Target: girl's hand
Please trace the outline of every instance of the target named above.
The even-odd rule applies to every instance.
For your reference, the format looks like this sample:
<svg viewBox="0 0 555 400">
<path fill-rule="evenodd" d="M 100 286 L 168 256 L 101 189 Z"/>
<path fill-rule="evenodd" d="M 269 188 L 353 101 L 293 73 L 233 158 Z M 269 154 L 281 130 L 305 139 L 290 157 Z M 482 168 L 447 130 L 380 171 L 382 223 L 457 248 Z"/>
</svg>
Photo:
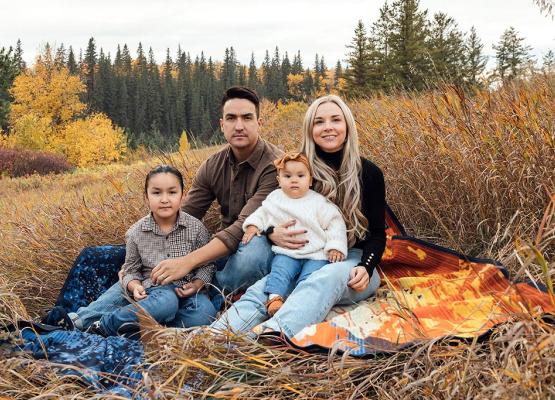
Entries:
<svg viewBox="0 0 555 400">
<path fill-rule="evenodd" d="M 177 287 L 176 286 L 175 291 L 178 297 L 183 298 L 190 297 L 190 296 L 195 294 L 199 291 L 204 287 L 204 283 L 201 279 L 196 279 L 191 282 L 185 284 L 181 287 Z"/>
<path fill-rule="evenodd" d="M 359 292 L 364 290 L 368 287 L 370 278 L 367 271 L 365 267 L 361 266 L 355 266 L 350 272 L 350 279 L 347 285 L 354 290 Z"/>
<path fill-rule="evenodd" d="M 143 299 L 147 297 L 146 291 L 144 287 L 142 285 L 138 285 L 134 287 L 133 292 L 133 297 L 135 301 L 138 301 Z"/>
<path fill-rule="evenodd" d="M 295 225 L 296 221 L 295 220 L 291 220 L 279 225 L 274 228 L 274 232 L 267 237 L 277 246 L 289 249 L 298 249 L 303 247 L 309 241 L 303 238 L 297 238 L 297 236 L 307 233 L 306 229 L 289 230 L 288 227 Z"/>
<path fill-rule="evenodd" d="M 261 232 L 260 231 L 257 227 L 253 225 L 249 225 L 246 230 L 243 236 L 242 240 L 242 244 L 245 245 L 251 240 L 254 235 L 261 236 Z"/>
<path fill-rule="evenodd" d="M 332 263 L 342 261 L 345 259 L 345 255 L 341 252 L 337 250 L 333 249 L 332 249 L 328 251 L 328 261 Z"/>
</svg>

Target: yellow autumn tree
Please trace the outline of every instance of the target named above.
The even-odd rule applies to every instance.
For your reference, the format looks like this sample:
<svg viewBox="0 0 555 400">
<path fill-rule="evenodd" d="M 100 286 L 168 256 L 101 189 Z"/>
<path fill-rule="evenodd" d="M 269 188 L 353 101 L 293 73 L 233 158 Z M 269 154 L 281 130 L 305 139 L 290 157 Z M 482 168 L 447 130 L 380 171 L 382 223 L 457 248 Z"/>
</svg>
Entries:
<svg viewBox="0 0 555 400">
<path fill-rule="evenodd" d="M 126 139 L 124 131 L 118 127 L 113 127 L 110 119 L 103 114 L 99 113 L 91 116 L 85 119 L 79 119 L 65 125 L 53 143 L 54 149 L 66 156 L 69 162 L 79 167 L 83 167 L 106 164 L 120 160 L 127 151 Z"/>
<path fill-rule="evenodd" d="M 14 100 L 11 109 L 10 120 L 12 131 L 9 137 L 4 140 L 4 144 L 11 147 L 15 146 L 30 149 L 51 151 L 63 154 L 73 164 L 81 167 L 108 163 L 121 159 L 127 150 L 126 137 L 122 129 L 113 126 L 109 118 L 102 114 L 95 114 L 86 118 L 80 118 L 80 114 L 85 110 L 85 105 L 80 100 L 80 95 L 85 91 L 85 86 L 78 77 L 70 75 L 68 69 L 53 62 L 50 47 L 47 46 L 32 68 L 17 77 L 11 90 Z"/>
<path fill-rule="evenodd" d="M 298 100 L 302 100 L 305 94 L 304 81 L 304 76 L 301 74 L 289 74 L 287 78 L 288 91 L 291 96 Z"/>
<path fill-rule="evenodd" d="M 13 121 L 12 130 L 12 134 L 8 136 L 6 142 L 9 147 L 19 147 L 34 150 L 51 150 L 51 143 L 55 135 L 55 132 L 52 127 L 52 122 L 50 118 L 43 116 L 39 116 L 35 113 L 29 112 L 16 119 Z"/>
<path fill-rule="evenodd" d="M 186 131 L 183 130 L 179 141 L 179 151 L 182 153 L 186 152 L 186 151 L 190 150 L 190 144 Z"/>
<path fill-rule="evenodd" d="M 46 55 L 38 57 L 34 67 L 17 76 L 10 91 L 14 99 L 11 106 L 10 119 L 13 126 L 20 117 L 31 113 L 41 118 L 49 118 L 54 129 L 58 126 L 68 122 L 85 109 L 85 105 L 80 101 L 79 96 L 85 89 L 85 85 L 80 81 L 79 77 L 70 75 L 66 67 L 57 67 L 52 64 L 49 48 Z"/>
</svg>

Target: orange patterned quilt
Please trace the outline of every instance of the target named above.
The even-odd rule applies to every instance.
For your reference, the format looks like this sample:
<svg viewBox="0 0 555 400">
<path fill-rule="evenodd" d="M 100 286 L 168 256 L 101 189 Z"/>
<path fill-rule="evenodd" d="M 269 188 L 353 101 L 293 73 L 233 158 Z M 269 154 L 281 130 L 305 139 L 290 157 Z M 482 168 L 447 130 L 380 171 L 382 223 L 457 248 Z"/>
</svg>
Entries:
<svg viewBox="0 0 555 400">
<path fill-rule="evenodd" d="M 305 328 L 290 340 L 293 345 L 303 348 L 337 348 L 355 355 L 365 355 L 393 351 L 424 340 L 450 336 L 469 338 L 482 335 L 498 324 L 520 316 L 555 314 L 555 297 L 527 283 L 511 283 L 504 267 L 496 261 L 472 258 L 438 246 L 408 236 L 389 208 L 386 212 L 387 230 L 387 245 L 379 267 L 382 283 L 375 297 L 355 306 L 334 307 L 324 322 Z"/>
</svg>

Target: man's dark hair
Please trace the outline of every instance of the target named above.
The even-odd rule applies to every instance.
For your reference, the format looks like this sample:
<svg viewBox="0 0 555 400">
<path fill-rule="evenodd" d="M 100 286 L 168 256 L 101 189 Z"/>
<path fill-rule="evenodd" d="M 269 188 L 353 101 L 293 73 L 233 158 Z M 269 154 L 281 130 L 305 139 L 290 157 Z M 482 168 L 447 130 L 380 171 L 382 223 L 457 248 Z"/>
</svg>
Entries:
<svg viewBox="0 0 555 400">
<path fill-rule="evenodd" d="M 251 102 L 255 105 L 256 113 L 256 117 L 259 118 L 260 100 L 258 94 L 254 90 L 247 87 L 241 86 L 233 86 L 226 90 L 222 99 L 222 109 L 225 104 L 228 100 L 235 99 L 245 99 Z"/>
</svg>

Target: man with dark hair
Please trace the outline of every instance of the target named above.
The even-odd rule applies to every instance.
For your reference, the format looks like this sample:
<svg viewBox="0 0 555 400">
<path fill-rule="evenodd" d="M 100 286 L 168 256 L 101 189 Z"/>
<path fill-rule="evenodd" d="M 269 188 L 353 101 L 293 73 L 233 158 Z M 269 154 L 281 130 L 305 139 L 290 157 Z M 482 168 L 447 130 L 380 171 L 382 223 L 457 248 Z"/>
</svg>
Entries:
<svg viewBox="0 0 555 400">
<path fill-rule="evenodd" d="M 248 287 L 269 272 L 269 262 L 272 256 L 271 248 L 265 236 L 257 237 L 247 245 L 240 244 L 243 235 L 242 224 L 245 218 L 258 208 L 267 195 L 277 187 L 276 171 L 272 161 L 282 154 L 281 150 L 260 138 L 258 131 L 262 122 L 259 113 L 259 98 L 254 90 L 244 87 L 232 87 L 225 91 L 222 101 L 222 116 L 220 126 L 228 145 L 205 161 L 199 168 L 184 202 L 183 210 L 199 219 L 203 218 L 215 198 L 219 202 L 222 215 L 223 229 L 217 232 L 209 243 L 184 257 L 164 260 L 152 271 L 152 280 L 159 284 L 166 284 L 181 278 L 200 266 L 215 260 L 220 267 L 216 274 L 216 285 L 220 288 L 229 291 Z"/>
</svg>

